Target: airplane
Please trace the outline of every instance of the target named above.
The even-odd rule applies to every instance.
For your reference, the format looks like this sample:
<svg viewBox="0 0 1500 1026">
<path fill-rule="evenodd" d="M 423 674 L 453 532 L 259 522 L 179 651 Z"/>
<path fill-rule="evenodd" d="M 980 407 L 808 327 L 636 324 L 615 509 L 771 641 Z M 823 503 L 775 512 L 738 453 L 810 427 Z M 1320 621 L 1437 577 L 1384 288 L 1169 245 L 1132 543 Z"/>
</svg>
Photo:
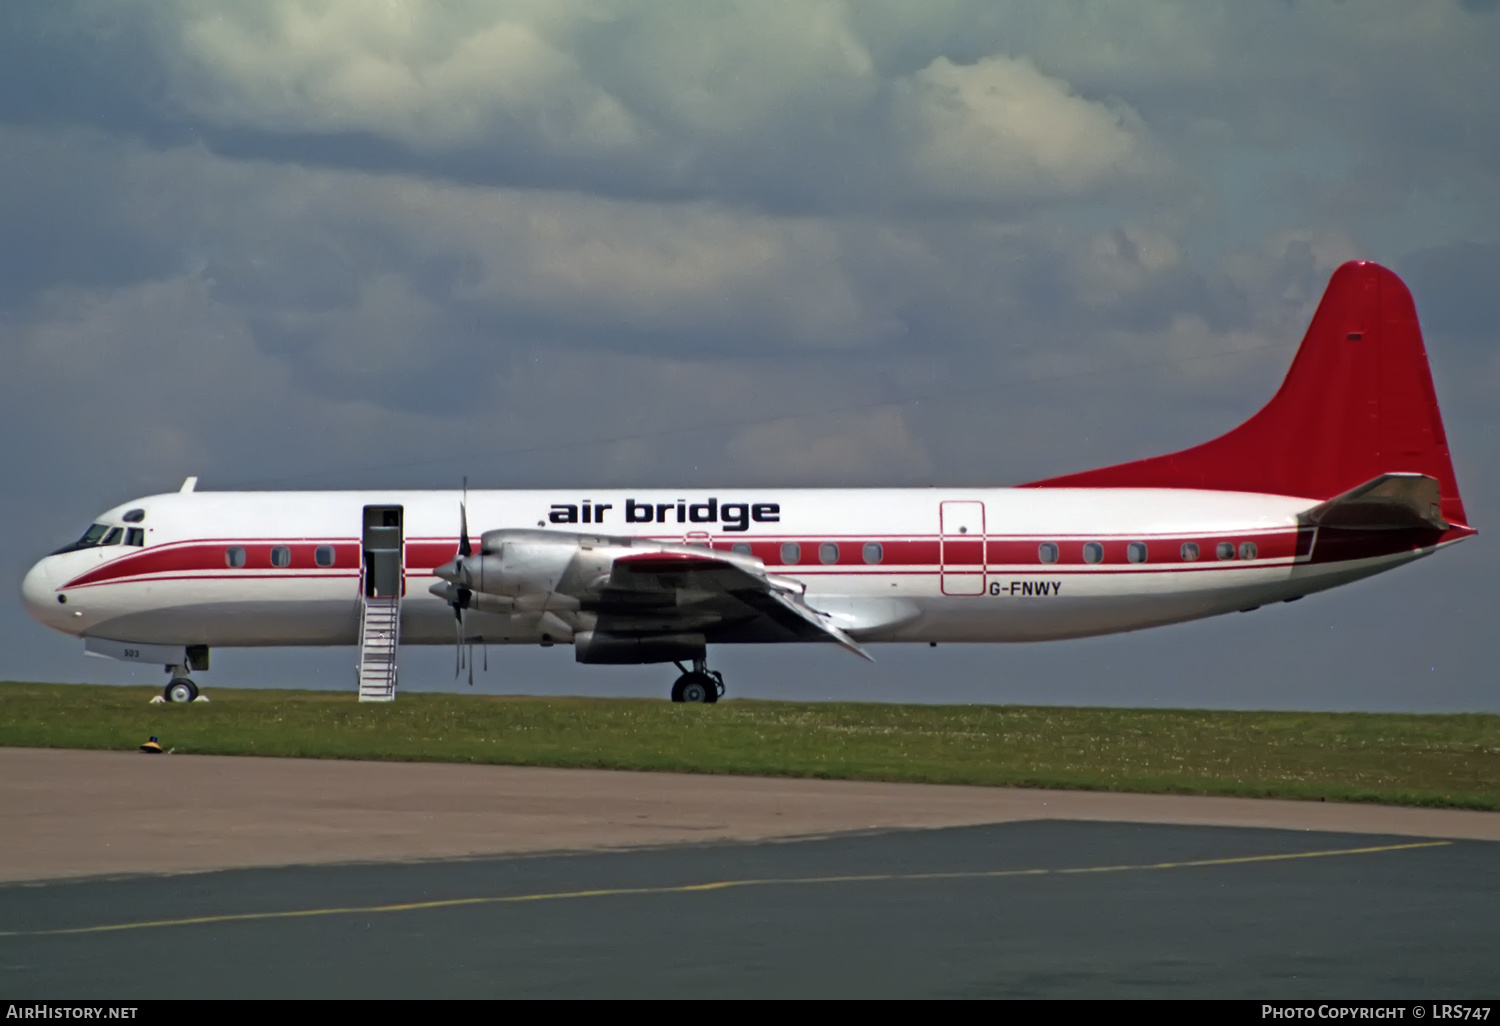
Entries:
<svg viewBox="0 0 1500 1026">
<path fill-rule="evenodd" d="M 723 677 L 707 665 L 708 645 L 820 641 L 868 658 L 871 643 L 1039 642 L 1129 631 L 1286 602 L 1395 568 L 1470 537 L 1411 294 L 1393 271 L 1358 260 L 1336 269 L 1280 389 L 1263 409 L 1224 436 L 1179 452 L 1010 487 L 810 489 L 755 488 L 236 492 L 198 491 L 190 477 L 180 491 L 132 500 L 100 514 L 78 540 L 35 563 L 21 585 L 24 604 L 40 623 L 83 639 L 88 654 L 166 666 L 168 702 L 200 697 L 190 672 L 207 669 L 212 647 L 359 645 L 358 682 L 361 700 L 394 699 L 399 644 L 471 646 L 482 645 L 568 645 L 583 664 L 676 664 L 673 702 L 715 703 L 725 692 Z M 476 547 L 468 523 L 483 525 Z"/>
</svg>

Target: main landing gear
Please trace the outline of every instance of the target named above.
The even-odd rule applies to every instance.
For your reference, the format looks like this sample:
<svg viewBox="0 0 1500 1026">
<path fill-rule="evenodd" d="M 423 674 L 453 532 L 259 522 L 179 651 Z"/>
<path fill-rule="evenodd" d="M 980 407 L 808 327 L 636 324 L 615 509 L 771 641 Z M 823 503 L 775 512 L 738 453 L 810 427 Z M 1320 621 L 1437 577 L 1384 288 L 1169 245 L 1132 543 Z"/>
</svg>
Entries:
<svg viewBox="0 0 1500 1026">
<path fill-rule="evenodd" d="M 199 697 L 199 689 L 195 682 L 186 676 L 188 668 L 184 666 L 176 665 L 167 667 L 167 671 L 170 675 L 170 679 L 163 691 L 163 698 L 168 702 L 191 702 Z"/>
<path fill-rule="evenodd" d="M 705 659 L 694 659 L 692 670 L 688 670 L 680 661 L 673 661 L 682 674 L 674 684 L 671 691 L 672 702 L 681 702 L 713 704 L 725 693 L 725 686 L 721 672 L 709 670 Z"/>
</svg>

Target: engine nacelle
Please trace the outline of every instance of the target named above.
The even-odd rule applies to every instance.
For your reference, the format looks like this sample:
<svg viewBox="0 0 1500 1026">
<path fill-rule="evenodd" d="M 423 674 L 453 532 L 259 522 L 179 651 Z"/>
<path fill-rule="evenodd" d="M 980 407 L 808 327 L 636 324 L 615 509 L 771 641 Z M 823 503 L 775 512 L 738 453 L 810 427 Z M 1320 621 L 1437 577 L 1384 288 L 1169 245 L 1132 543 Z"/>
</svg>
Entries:
<svg viewBox="0 0 1500 1026">
<path fill-rule="evenodd" d="M 501 530 L 485 533 L 481 551 L 467 557 L 459 557 L 433 571 L 439 578 L 475 593 L 516 598 L 546 596 L 562 590 L 576 591 L 580 580 L 591 579 L 608 568 L 609 560 L 598 548 L 592 538 L 525 530 Z"/>
<path fill-rule="evenodd" d="M 581 631 L 574 636 L 576 662 L 588 664 L 640 664 L 705 659 L 706 643 L 702 634 L 678 634 L 647 636 L 627 636 L 595 631 Z"/>
<path fill-rule="evenodd" d="M 578 552 L 578 545 L 570 539 L 509 539 L 496 549 L 485 548 L 476 589 L 489 593 L 513 596 L 547 594 L 557 590 L 562 578 Z"/>
</svg>

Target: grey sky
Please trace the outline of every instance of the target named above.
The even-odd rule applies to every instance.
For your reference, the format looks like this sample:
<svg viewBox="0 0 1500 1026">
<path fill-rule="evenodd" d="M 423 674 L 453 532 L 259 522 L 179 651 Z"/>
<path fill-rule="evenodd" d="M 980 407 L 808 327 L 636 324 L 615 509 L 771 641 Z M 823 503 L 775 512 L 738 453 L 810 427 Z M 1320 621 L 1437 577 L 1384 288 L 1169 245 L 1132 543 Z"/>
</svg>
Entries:
<svg viewBox="0 0 1500 1026">
<path fill-rule="evenodd" d="M 1332 268 L 1353 256 L 1384 261 L 1404 275 L 1417 297 L 1461 486 L 1480 539 L 1412 567 L 1287 607 L 1118 638 L 1037 646 L 878 649 L 876 666 L 821 649 L 731 650 L 716 654 L 736 695 L 1342 708 L 1498 709 L 1492 511 L 1500 498 L 1500 298 L 1500 14 L 1493 3 L 766 3 L 177 3 L 158 1 L 0 7 L 0 411 L 4 571 L 12 581 L 106 506 L 201 475 L 203 487 L 452 487 L 466 473 L 475 486 L 1005 484 L 1145 455 L 1202 440 L 1239 422 L 1272 394 Z M 155 671 L 83 659 L 79 644 L 33 624 L 14 599 L 0 604 L 0 677 L 158 682 Z M 486 690 L 660 694 L 669 673 L 575 666 L 568 651 L 494 650 Z M 203 682 L 351 686 L 353 652 L 218 653 Z M 407 686 L 450 686 L 451 652 L 406 653 Z"/>
</svg>

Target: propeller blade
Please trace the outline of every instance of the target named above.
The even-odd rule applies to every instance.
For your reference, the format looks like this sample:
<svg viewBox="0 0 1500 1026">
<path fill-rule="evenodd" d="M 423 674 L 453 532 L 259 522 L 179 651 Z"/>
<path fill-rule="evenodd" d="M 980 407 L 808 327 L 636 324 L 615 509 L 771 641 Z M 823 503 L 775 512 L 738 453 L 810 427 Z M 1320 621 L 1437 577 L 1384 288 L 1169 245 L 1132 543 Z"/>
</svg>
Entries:
<svg viewBox="0 0 1500 1026">
<path fill-rule="evenodd" d="M 462 650 L 464 634 L 462 607 L 455 602 L 456 625 L 455 648 L 455 681 L 459 678 L 462 667 Z"/>
<path fill-rule="evenodd" d="M 470 589 L 459 586 L 453 593 L 452 605 L 454 610 L 456 623 L 455 654 L 455 681 L 459 678 L 464 665 L 464 653 L 465 635 L 464 612 L 470 605 L 473 593 Z M 460 504 L 460 534 L 456 561 L 462 570 L 462 561 L 472 555 L 473 551 L 467 526 L 467 476 L 463 480 L 463 497 Z M 473 687 L 472 643 L 471 641 L 468 661 L 469 675 L 469 685 Z M 468 580 L 461 572 L 460 579 Z"/>
<path fill-rule="evenodd" d="M 460 508 L 460 519 L 461 523 L 459 545 L 459 556 L 464 557 L 472 556 L 472 548 L 467 527 L 466 511 L 467 495 L 467 477 L 463 478 L 463 497 Z"/>
</svg>

